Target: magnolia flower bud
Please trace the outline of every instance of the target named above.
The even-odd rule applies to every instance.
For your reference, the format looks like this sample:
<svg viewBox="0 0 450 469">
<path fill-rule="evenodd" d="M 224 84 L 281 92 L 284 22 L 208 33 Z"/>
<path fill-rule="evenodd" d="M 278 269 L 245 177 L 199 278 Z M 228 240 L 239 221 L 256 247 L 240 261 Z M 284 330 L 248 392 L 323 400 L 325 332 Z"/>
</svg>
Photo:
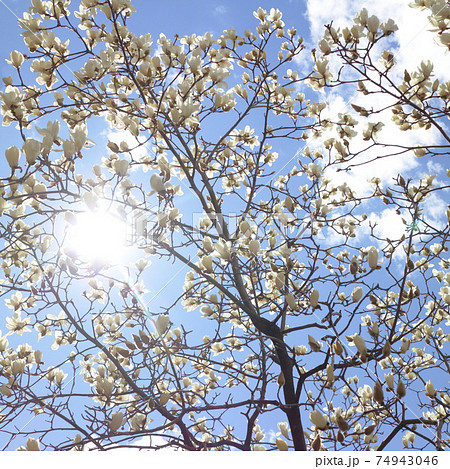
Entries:
<svg viewBox="0 0 450 469">
<path fill-rule="evenodd" d="M 129 421 L 131 430 L 133 431 L 137 431 L 141 430 L 145 427 L 147 418 L 146 417 L 143 413 L 137 412 Z"/>
<path fill-rule="evenodd" d="M 288 451 L 288 446 L 286 442 L 282 439 L 281 438 L 277 438 L 276 440 L 276 444 L 277 448 L 281 451 Z"/>
<path fill-rule="evenodd" d="M 2 384 L 0 387 L 0 394 L 1 394 L 7 397 L 11 396 L 12 394 L 10 386 L 6 384 Z"/>
<path fill-rule="evenodd" d="M 82 199 L 83 201 L 90 210 L 94 210 L 97 206 L 98 199 L 97 195 L 93 192 L 87 192 L 82 195 Z"/>
<path fill-rule="evenodd" d="M 318 352 L 321 348 L 322 345 L 318 342 L 310 335 L 308 335 L 308 343 L 310 346 L 312 351 L 314 352 Z"/>
<path fill-rule="evenodd" d="M 390 374 L 385 375 L 385 379 L 387 386 L 388 384 L 389 389 L 393 390 L 394 388 L 394 375 L 392 373 L 388 373 Z"/>
<path fill-rule="evenodd" d="M 240 223 L 239 228 L 240 232 L 245 236 L 250 236 L 251 232 L 249 223 L 245 220 Z"/>
<path fill-rule="evenodd" d="M 0 197 L 0 217 L 6 209 L 10 206 L 3 197 Z"/>
<path fill-rule="evenodd" d="M 317 307 L 319 298 L 319 294 L 318 290 L 314 289 L 311 291 L 310 298 L 310 304 L 313 308 Z"/>
<path fill-rule="evenodd" d="M 278 272 L 275 277 L 275 285 L 276 289 L 281 290 L 283 287 L 285 283 L 285 274 L 282 270 L 281 272 Z"/>
<path fill-rule="evenodd" d="M 4 352 L 8 346 L 9 342 L 7 338 L 5 337 L 0 336 L 0 352 Z"/>
<path fill-rule="evenodd" d="M 202 257 L 201 262 L 203 266 L 207 271 L 211 271 L 213 270 L 213 266 L 212 257 L 209 255 Z"/>
<path fill-rule="evenodd" d="M 251 255 L 251 256 L 255 256 L 258 254 L 260 247 L 260 242 L 257 240 L 251 240 L 249 244 L 249 251 Z"/>
<path fill-rule="evenodd" d="M 342 345 L 340 341 L 336 341 L 333 345 L 333 348 L 336 354 L 342 357 L 343 349 Z"/>
<path fill-rule="evenodd" d="M 158 334 L 162 335 L 166 330 L 169 324 L 169 319 L 168 315 L 159 315 L 157 319 L 155 324 Z"/>
<path fill-rule="evenodd" d="M 367 353 L 367 349 L 365 341 L 359 334 L 354 334 L 352 337 L 354 343 L 361 355 L 365 355 Z"/>
<path fill-rule="evenodd" d="M 426 395 L 430 397 L 431 398 L 435 397 L 437 393 L 430 379 L 426 384 Z"/>
<path fill-rule="evenodd" d="M 284 386 L 285 382 L 285 378 L 283 372 L 280 372 L 280 373 L 277 378 L 277 383 L 279 387 Z"/>
<path fill-rule="evenodd" d="M 336 422 L 338 426 L 341 431 L 346 431 L 349 429 L 349 425 L 345 419 L 343 418 L 341 414 L 338 414 L 336 417 Z"/>
<path fill-rule="evenodd" d="M 372 322 L 372 327 L 368 330 L 370 335 L 373 337 L 378 337 L 379 335 L 379 327 L 377 322 Z"/>
<path fill-rule="evenodd" d="M 101 381 L 101 385 L 102 393 L 103 394 L 106 396 L 111 396 L 114 386 L 114 379 L 111 377 L 107 377 Z"/>
<path fill-rule="evenodd" d="M 420 147 L 422 148 L 418 148 L 414 149 L 414 152 L 415 156 L 419 158 L 424 156 L 428 153 L 427 152 L 426 148 Z"/>
<path fill-rule="evenodd" d="M 397 386 L 396 394 L 401 398 L 405 396 L 406 394 L 406 389 L 404 384 L 402 380 L 400 380 Z"/>
<path fill-rule="evenodd" d="M 295 211 L 294 210 L 294 203 L 293 199 L 289 196 L 287 196 L 284 202 L 284 206 L 291 212 Z"/>
<path fill-rule="evenodd" d="M 84 126 L 80 125 L 75 128 L 75 130 L 71 132 L 72 137 L 74 142 L 75 150 L 77 152 L 81 151 L 85 144 L 87 139 L 87 130 Z"/>
<path fill-rule="evenodd" d="M 294 346 L 294 351 L 295 355 L 305 355 L 307 352 L 307 347 L 303 345 L 299 346 L 295 345 L 297 346 Z"/>
<path fill-rule="evenodd" d="M 42 362 L 43 353 L 39 350 L 35 350 L 34 353 L 34 360 L 37 364 L 41 364 Z"/>
<path fill-rule="evenodd" d="M 391 351 L 391 346 L 389 341 L 386 341 L 384 345 L 383 344 L 382 353 L 384 358 L 388 357 L 390 355 Z"/>
<path fill-rule="evenodd" d="M 185 378 L 184 376 L 182 380 L 183 384 L 184 389 L 185 388 L 189 387 L 192 383 L 192 380 L 191 382 L 190 378 L 185 376 Z"/>
<path fill-rule="evenodd" d="M 24 152 L 26 157 L 27 163 L 31 165 L 34 164 L 41 150 L 41 144 L 40 142 L 36 140 L 31 138 L 27 138 L 23 144 L 22 147 L 23 152 Z"/>
<path fill-rule="evenodd" d="M 358 286 L 354 288 L 352 294 L 352 298 L 353 302 L 358 302 L 361 298 L 363 294 L 363 291 L 361 287 Z"/>
<path fill-rule="evenodd" d="M 277 425 L 281 433 L 285 438 L 289 439 L 289 428 L 287 422 L 279 422 Z"/>
<path fill-rule="evenodd" d="M 329 42 L 325 39 L 321 39 L 318 44 L 321 51 L 323 53 L 326 55 L 330 53 L 331 52 L 331 48 Z"/>
<path fill-rule="evenodd" d="M 74 214 L 73 212 L 67 211 L 64 214 L 64 218 L 66 222 L 70 223 L 72 225 L 76 225 L 77 223 L 77 218 Z"/>
<path fill-rule="evenodd" d="M 211 239 L 209 236 L 205 236 L 202 241 L 203 247 L 207 252 L 212 252 L 214 251 L 214 247 Z"/>
<path fill-rule="evenodd" d="M 276 237 L 272 236 L 269 239 L 269 244 L 271 248 L 274 248 L 276 244 L 277 240 Z M 450 216 L 449 218 L 449 224 L 450 222 Z"/>
<path fill-rule="evenodd" d="M 358 261 L 356 256 L 353 256 L 352 260 L 350 264 L 349 271 L 350 269 L 351 274 L 356 275 L 357 271 L 358 273 L 359 266 Z"/>
<path fill-rule="evenodd" d="M 294 295 L 291 293 L 287 293 L 285 297 L 286 302 L 288 305 L 292 310 L 297 310 L 298 308 L 295 299 Z"/>
<path fill-rule="evenodd" d="M 373 246 L 369 249 L 368 254 L 368 256 L 367 257 L 369 265 L 371 269 L 376 269 L 378 265 L 378 250 Z"/>
<path fill-rule="evenodd" d="M 322 430 L 326 429 L 328 422 L 328 416 L 324 414 L 323 414 L 318 410 L 317 409 L 311 412 L 310 411 L 309 417 L 310 421 L 317 427 Z"/>
<path fill-rule="evenodd" d="M 34 193 L 37 194 L 42 198 L 46 198 L 45 192 L 47 191 L 45 184 L 41 183 L 36 183 L 34 187 Z"/>
<path fill-rule="evenodd" d="M 327 381 L 327 385 L 330 386 L 332 385 L 335 380 L 334 372 L 334 368 L 333 364 L 328 364 L 326 368 Z"/>
<path fill-rule="evenodd" d="M 158 213 L 157 214 L 157 219 L 159 226 L 163 227 L 164 228 L 166 227 L 169 220 L 169 219 L 168 215 L 164 212 L 160 212 Z"/>
<path fill-rule="evenodd" d="M 375 401 L 381 404 L 383 403 L 384 399 L 384 395 L 381 384 L 377 381 L 374 386 L 373 391 L 373 397 Z"/>
<path fill-rule="evenodd" d="M 122 412 L 119 411 L 112 414 L 112 418 L 108 423 L 109 429 L 110 427 L 111 432 L 115 432 L 122 426 L 123 420 L 123 416 Z"/>
<path fill-rule="evenodd" d="M 165 391 L 161 393 L 160 400 L 160 405 L 164 405 L 169 401 L 170 397 L 170 393 L 166 391 Z"/>
<path fill-rule="evenodd" d="M 157 174 L 156 173 L 151 176 L 150 180 L 150 184 L 153 191 L 160 193 L 165 191 L 165 187 L 161 177 Z"/>
<path fill-rule="evenodd" d="M 11 146 L 5 150 L 5 156 L 9 165 L 12 169 L 18 168 L 19 166 L 18 164 L 20 156 L 20 150 L 15 146 Z"/>
<path fill-rule="evenodd" d="M 372 425 L 371 425 L 365 428 L 364 431 L 365 435 L 371 435 L 374 431 L 376 427 L 376 425 L 374 424 Z"/>
</svg>

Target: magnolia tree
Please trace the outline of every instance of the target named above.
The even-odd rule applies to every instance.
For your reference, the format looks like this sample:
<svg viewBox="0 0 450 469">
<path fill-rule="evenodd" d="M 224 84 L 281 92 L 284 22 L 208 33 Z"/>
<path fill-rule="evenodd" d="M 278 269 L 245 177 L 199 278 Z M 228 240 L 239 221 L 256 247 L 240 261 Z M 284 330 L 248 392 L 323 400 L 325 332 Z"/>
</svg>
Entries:
<svg viewBox="0 0 450 469">
<path fill-rule="evenodd" d="M 346 29 L 327 25 L 317 48 L 309 52 L 295 29 L 285 27 L 280 10 L 256 10 L 251 30 L 170 38 L 134 35 L 127 25 L 135 9 L 129 0 L 34 1 L 20 21 L 27 52 L 11 51 L 12 77 L 3 78 L 6 87 L 1 94 L 3 123 L 17 128 L 17 145 L 2 149 L 11 170 L 0 182 L 0 210 L 3 331 L 0 335 L 0 427 L 2 448 L 76 450 L 126 447 L 195 450 L 378 450 L 400 448 L 442 450 L 449 447 L 448 430 L 450 399 L 445 388 L 450 369 L 445 351 L 450 300 L 448 248 L 450 210 L 428 216 L 427 207 L 445 199 L 449 173 L 427 174 L 419 164 L 413 178 L 393 173 L 388 180 L 380 179 L 373 168 L 407 158 L 441 168 L 450 147 L 448 124 L 450 83 L 434 78 L 431 62 L 418 63 L 415 69 L 398 71 L 395 54 L 384 48 L 394 45 L 397 26 L 392 19 L 379 19 L 363 9 Z M 444 0 L 416 1 L 413 6 L 426 10 L 442 55 L 450 45 L 450 8 Z M 371 215 L 388 208 L 404 228 L 393 233 L 380 229 Z M 324 100 L 329 90 L 353 96 L 349 106 L 334 116 Z M 119 247 L 109 244 L 125 221 L 128 227 L 126 259 L 114 259 Z M 171 289 L 149 307 L 148 293 L 159 275 L 166 276 Z M 361 192 L 340 178 L 354 168 L 365 169 L 368 181 Z M 393 141 L 381 128 L 391 119 L 409 139 Z M 184 283 L 171 280 L 171 270 L 183 267 Z M 423 144 L 428 134 L 435 136 L 434 144 Z M 104 226 L 110 226 L 101 239 L 94 240 Z"/>
</svg>

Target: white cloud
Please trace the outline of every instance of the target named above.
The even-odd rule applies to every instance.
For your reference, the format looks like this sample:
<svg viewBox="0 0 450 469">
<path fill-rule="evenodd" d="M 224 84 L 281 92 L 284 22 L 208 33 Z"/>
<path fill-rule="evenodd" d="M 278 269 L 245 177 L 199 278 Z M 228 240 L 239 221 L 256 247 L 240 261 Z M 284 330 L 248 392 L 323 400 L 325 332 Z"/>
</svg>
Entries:
<svg viewBox="0 0 450 469">
<path fill-rule="evenodd" d="M 322 0 L 307 0 L 307 16 L 310 24 L 312 44 L 317 44 L 323 35 L 325 24 L 333 23 L 333 27 L 351 26 L 356 13 L 366 7 L 370 15 L 375 14 L 383 21 L 392 18 L 398 24 L 399 29 L 393 38 L 381 42 L 378 50 L 374 51 L 374 57 L 381 53 L 384 47 L 393 52 L 397 62 L 393 76 L 400 82 L 406 67 L 413 71 L 423 59 L 435 62 L 435 76 L 448 78 L 448 60 L 443 60 L 445 49 L 435 44 L 435 34 L 428 31 L 431 27 L 427 18 L 427 13 L 409 7 L 405 0 L 380 0 L 376 2 L 355 0 L 330 0 L 324 9 Z M 378 146 L 363 152 L 349 163 L 355 166 L 348 172 L 342 171 L 338 172 L 333 168 L 326 173 L 337 186 L 345 182 L 360 196 L 369 194 L 372 189 L 367 183 L 368 179 L 375 176 L 380 178 L 383 183 L 392 183 L 392 179 L 399 174 L 416 176 L 421 162 L 411 154 L 398 155 L 391 158 L 378 158 L 382 155 L 401 151 L 401 146 L 425 145 L 436 144 L 439 140 L 438 132 L 432 130 L 426 131 L 400 131 L 391 118 L 391 110 L 370 117 L 369 122 L 382 122 L 384 126 L 378 141 L 393 145 L 390 149 Z M 347 90 L 344 86 L 322 95 L 320 99 L 328 102 L 326 114 L 332 121 L 336 121 L 340 113 L 349 112 L 355 114 L 349 103 L 359 104 L 367 109 L 389 107 L 396 102 L 386 93 L 366 96 L 356 91 L 352 84 Z M 359 135 L 351 142 L 353 152 L 359 152 L 368 146 L 360 137 L 367 120 L 363 119 L 356 129 Z M 375 160 L 360 167 L 359 163 Z M 307 142 L 312 148 L 316 142 Z M 299 64 L 302 68 L 306 65 L 303 57 L 303 65 Z M 337 137 L 334 132 L 330 137 Z M 330 63 L 337 59 L 333 57 Z M 360 116 L 354 116 L 360 121 Z"/>
<path fill-rule="evenodd" d="M 214 10 L 214 15 L 219 16 L 225 14 L 227 12 L 227 8 L 223 5 L 218 5 Z"/>
<path fill-rule="evenodd" d="M 122 144 L 123 145 L 130 149 L 130 153 L 135 161 L 140 161 L 144 157 L 148 155 L 151 150 L 148 147 L 145 143 L 145 139 L 143 138 L 133 136 L 128 130 L 122 130 L 110 129 L 105 132 L 108 140 L 117 144 L 120 148 Z"/>
<path fill-rule="evenodd" d="M 406 0 L 378 0 L 374 2 L 370 0 L 329 0 L 324 8 L 323 0 L 307 0 L 307 19 L 310 25 L 310 39 L 313 46 L 322 38 L 325 30 L 324 25 L 332 23 L 334 28 L 351 27 L 354 16 L 365 7 L 370 15 L 375 15 L 383 22 L 392 18 L 398 26 L 398 31 L 386 41 L 381 41 L 381 46 L 388 48 L 394 53 L 397 64 L 395 68 L 398 77 L 402 77 L 405 69 L 412 71 L 418 67 L 423 60 L 431 60 L 434 64 L 434 75 L 441 80 L 448 80 L 448 57 L 445 47 L 437 45 L 436 32 L 429 31 L 433 28 L 428 20 L 429 10 L 423 11 L 416 8 L 411 8 Z M 304 57 L 300 58 L 304 62 Z"/>
<path fill-rule="evenodd" d="M 387 155 L 402 151 L 401 146 L 423 145 L 436 143 L 438 139 L 437 132 L 421 130 L 412 132 L 401 131 L 391 119 L 391 111 L 386 111 L 373 117 L 370 122 L 381 122 L 385 125 L 380 133 L 379 141 L 393 145 L 389 148 L 378 146 L 370 147 L 370 142 L 363 141 L 361 137 L 363 131 L 367 124 L 368 120 L 355 117 L 360 121 L 355 128 L 359 135 L 350 142 L 353 153 L 361 153 L 350 161 L 343 163 L 340 169 L 352 166 L 350 171 L 338 171 L 336 165 L 328 168 L 325 174 L 332 179 L 334 185 L 339 185 L 346 182 L 353 191 L 359 196 L 367 196 L 374 189 L 366 182 L 373 177 L 380 177 L 382 184 L 391 183 L 398 174 L 406 175 L 418 172 L 419 160 L 411 153 L 396 155 L 392 157 Z M 349 103 L 356 103 L 368 109 L 372 107 L 373 96 L 366 97 L 356 92 L 352 95 L 344 96 L 332 93 L 325 97 L 328 103 L 324 116 L 334 121 L 338 119 L 339 114 L 347 112 L 354 113 Z M 390 105 L 390 98 L 382 95 L 376 97 L 378 107 Z M 324 137 L 338 137 L 334 131 Z M 308 141 L 309 146 L 313 148 L 318 142 Z"/>
<path fill-rule="evenodd" d="M 357 12 L 364 8 L 368 10 L 369 15 L 377 15 L 381 22 L 391 18 L 397 23 L 399 29 L 395 35 L 398 46 L 398 67 L 401 72 L 406 68 L 410 70 L 418 66 L 422 60 L 431 60 L 435 65 L 436 76 L 448 80 L 448 56 L 445 56 L 445 48 L 436 46 L 436 32 L 430 32 L 431 26 L 428 20 L 428 10 L 425 12 L 408 6 L 408 2 L 404 0 L 378 0 L 374 2 L 370 0 L 328 0 L 325 9 L 323 0 L 307 0 L 307 18 L 310 24 L 311 39 L 314 44 L 323 37 L 324 25 L 333 22 L 333 27 L 350 26 Z"/>
<path fill-rule="evenodd" d="M 430 194 L 425 200 L 422 206 L 422 213 L 421 217 L 423 220 L 437 229 L 444 230 L 447 224 L 446 211 L 448 207 L 448 189 L 443 193 L 447 193 L 447 202 L 443 199 L 435 192 Z"/>
<path fill-rule="evenodd" d="M 380 213 L 376 213 L 372 212 L 368 217 L 369 222 L 373 225 L 377 224 L 374 232 L 379 238 L 384 239 L 388 238 L 391 239 L 399 239 L 405 233 L 406 227 L 402 220 L 401 215 L 397 214 L 395 208 L 387 208 Z"/>
<path fill-rule="evenodd" d="M 103 450 L 109 450 L 113 449 L 117 451 L 118 449 L 120 452 L 137 451 L 155 451 L 154 448 L 157 447 L 163 447 L 167 444 L 167 440 L 160 436 L 156 435 L 148 435 L 141 438 L 130 443 L 127 442 L 127 448 L 121 448 L 119 443 L 112 443 L 108 445 L 103 445 Z M 84 447 L 84 451 L 98 451 L 97 446 L 93 443 L 87 443 Z M 167 452 L 172 452 L 177 450 L 169 447 L 169 448 L 160 449 L 158 452 L 164 451 Z M 94 437 L 97 435 L 93 435 Z"/>
<path fill-rule="evenodd" d="M 311 40 L 316 43 L 322 36 L 324 31 L 324 25 L 328 24 L 332 22 L 334 26 L 340 26 L 349 24 L 354 16 L 353 12 L 357 4 L 363 2 L 354 2 L 356 5 L 350 6 L 353 2 L 348 0 L 328 0 L 325 9 L 323 0 L 307 0 L 307 15 L 310 25 Z"/>
</svg>

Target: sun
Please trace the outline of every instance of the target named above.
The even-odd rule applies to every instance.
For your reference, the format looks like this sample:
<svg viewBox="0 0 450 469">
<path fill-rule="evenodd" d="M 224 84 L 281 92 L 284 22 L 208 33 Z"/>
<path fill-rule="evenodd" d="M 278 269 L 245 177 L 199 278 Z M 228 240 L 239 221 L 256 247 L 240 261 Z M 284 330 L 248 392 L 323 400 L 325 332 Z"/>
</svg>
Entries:
<svg viewBox="0 0 450 469">
<path fill-rule="evenodd" d="M 107 211 L 96 210 L 98 211 L 88 211 L 76 214 L 73 218 L 72 223 L 68 226 L 64 246 L 73 252 L 80 261 L 99 266 L 108 266 L 120 263 L 124 258 L 127 245 L 127 234 L 126 223 L 117 216 L 113 215 Z"/>
</svg>

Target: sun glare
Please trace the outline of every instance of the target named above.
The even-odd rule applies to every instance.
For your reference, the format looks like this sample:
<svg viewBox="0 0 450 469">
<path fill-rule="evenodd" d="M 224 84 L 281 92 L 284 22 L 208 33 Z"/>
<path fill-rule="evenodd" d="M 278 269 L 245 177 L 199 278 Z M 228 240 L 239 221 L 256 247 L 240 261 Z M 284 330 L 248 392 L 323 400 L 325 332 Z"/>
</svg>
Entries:
<svg viewBox="0 0 450 469">
<path fill-rule="evenodd" d="M 126 226 L 123 221 L 107 212 L 97 211 L 93 212 L 85 212 L 76 215 L 75 223 L 68 228 L 65 244 L 68 248 L 76 253 L 80 260 L 94 264 L 106 264 L 110 265 L 119 263 L 124 256 L 126 247 Z"/>
</svg>

